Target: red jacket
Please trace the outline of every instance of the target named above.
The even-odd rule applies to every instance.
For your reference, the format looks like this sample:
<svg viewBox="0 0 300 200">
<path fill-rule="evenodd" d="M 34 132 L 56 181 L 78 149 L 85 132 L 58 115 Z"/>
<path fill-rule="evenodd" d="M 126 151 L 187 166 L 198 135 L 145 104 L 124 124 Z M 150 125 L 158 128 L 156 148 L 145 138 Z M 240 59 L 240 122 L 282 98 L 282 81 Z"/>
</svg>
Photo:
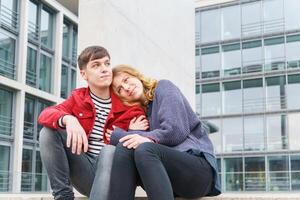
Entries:
<svg viewBox="0 0 300 200">
<path fill-rule="evenodd" d="M 43 110 L 39 116 L 38 123 L 44 126 L 54 129 L 59 129 L 58 121 L 62 116 L 67 115 L 72 115 L 76 117 L 81 125 L 85 131 L 88 138 L 94 125 L 96 114 L 96 110 L 93 102 L 90 96 L 90 92 L 89 88 L 80 88 L 74 90 L 70 96 L 65 101 L 60 104 L 53 106 L 48 107 Z M 114 125 L 125 130 L 128 130 L 130 121 L 132 118 L 140 116 L 145 114 L 144 110 L 139 106 L 125 106 L 111 89 L 111 94 L 112 106 L 111 110 L 107 118 L 105 123 L 104 130 L 108 129 L 112 129 L 112 125 Z M 109 143 L 104 133 L 104 141 L 107 145 Z"/>
</svg>

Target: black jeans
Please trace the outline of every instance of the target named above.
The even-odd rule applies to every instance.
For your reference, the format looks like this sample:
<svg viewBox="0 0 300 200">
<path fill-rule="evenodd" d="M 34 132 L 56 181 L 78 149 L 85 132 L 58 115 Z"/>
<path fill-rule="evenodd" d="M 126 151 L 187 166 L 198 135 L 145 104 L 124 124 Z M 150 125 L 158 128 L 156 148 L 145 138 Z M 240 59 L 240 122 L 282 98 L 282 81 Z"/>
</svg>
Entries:
<svg viewBox="0 0 300 200">
<path fill-rule="evenodd" d="M 205 196 L 211 190 L 213 182 L 213 171 L 211 167 L 205 159 L 185 152 L 181 152 L 166 146 L 154 143 L 143 143 L 135 150 L 131 150 L 124 147 L 120 144 L 117 145 L 113 162 L 111 178 L 111 182 L 109 196 L 111 200 L 133 200 L 136 187 L 140 179 L 149 199 L 152 200 L 173 200 L 175 195 L 176 196 L 187 198 L 196 198 Z"/>
</svg>

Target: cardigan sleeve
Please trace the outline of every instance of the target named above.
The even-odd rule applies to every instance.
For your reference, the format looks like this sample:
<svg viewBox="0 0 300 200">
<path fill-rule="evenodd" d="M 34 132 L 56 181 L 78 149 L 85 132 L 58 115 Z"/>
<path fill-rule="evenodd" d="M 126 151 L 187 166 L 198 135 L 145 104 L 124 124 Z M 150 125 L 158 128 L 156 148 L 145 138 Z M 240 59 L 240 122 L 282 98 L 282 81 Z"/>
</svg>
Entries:
<svg viewBox="0 0 300 200">
<path fill-rule="evenodd" d="M 127 131 L 120 129 L 115 129 L 111 137 L 111 144 L 117 144 L 120 138 L 126 135 L 131 134 L 138 134 L 142 136 L 148 137 L 152 139 L 158 143 L 163 144 L 169 146 L 175 146 L 183 142 L 187 137 L 190 132 L 188 114 L 189 114 L 186 107 L 187 106 L 184 97 L 178 88 L 171 82 L 166 80 L 162 80 L 157 87 L 155 93 L 155 97 L 153 101 L 153 105 L 157 108 L 154 113 L 152 109 L 152 118 L 159 122 L 159 127 L 155 127 L 150 131 Z"/>
</svg>

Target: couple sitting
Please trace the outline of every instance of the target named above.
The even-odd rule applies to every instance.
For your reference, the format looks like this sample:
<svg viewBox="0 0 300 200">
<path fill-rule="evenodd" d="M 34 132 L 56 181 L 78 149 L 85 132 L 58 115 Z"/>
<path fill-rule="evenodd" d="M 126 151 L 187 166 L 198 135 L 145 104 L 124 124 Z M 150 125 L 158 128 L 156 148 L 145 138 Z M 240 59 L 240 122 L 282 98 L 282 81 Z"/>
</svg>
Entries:
<svg viewBox="0 0 300 200">
<path fill-rule="evenodd" d="M 207 135 L 208 129 L 198 118 L 181 92 L 173 83 L 167 80 L 158 81 L 147 78 L 135 69 L 126 65 L 120 65 L 111 70 L 110 63 L 110 56 L 105 48 L 98 46 L 91 46 L 82 51 L 78 59 L 78 63 L 82 77 L 88 82 L 88 88 L 75 89 L 67 100 L 58 105 L 46 108 L 39 116 L 39 123 L 44 126 L 40 134 L 40 148 L 42 160 L 49 177 L 54 198 L 66 200 L 74 199 L 73 186 L 81 193 L 87 196 L 92 200 L 100 199 L 123 200 L 134 200 L 136 186 L 141 184 L 150 200 L 170 200 L 177 196 L 187 198 L 195 198 L 205 196 L 211 196 L 220 194 L 220 184 L 217 169 L 216 159 L 213 153 L 213 146 Z"/>
</svg>

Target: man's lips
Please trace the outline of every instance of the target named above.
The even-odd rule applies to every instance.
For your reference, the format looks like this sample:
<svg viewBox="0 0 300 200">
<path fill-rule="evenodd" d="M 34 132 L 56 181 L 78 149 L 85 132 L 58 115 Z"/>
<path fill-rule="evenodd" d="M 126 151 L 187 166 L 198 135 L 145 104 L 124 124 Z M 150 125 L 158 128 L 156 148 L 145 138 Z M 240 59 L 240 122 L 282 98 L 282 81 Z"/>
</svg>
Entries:
<svg viewBox="0 0 300 200">
<path fill-rule="evenodd" d="M 99 77 L 102 79 L 103 78 L 109 78 L 111 76 L 109 75 L 104 75 Z"/>
</svg>

